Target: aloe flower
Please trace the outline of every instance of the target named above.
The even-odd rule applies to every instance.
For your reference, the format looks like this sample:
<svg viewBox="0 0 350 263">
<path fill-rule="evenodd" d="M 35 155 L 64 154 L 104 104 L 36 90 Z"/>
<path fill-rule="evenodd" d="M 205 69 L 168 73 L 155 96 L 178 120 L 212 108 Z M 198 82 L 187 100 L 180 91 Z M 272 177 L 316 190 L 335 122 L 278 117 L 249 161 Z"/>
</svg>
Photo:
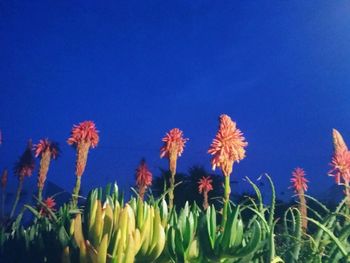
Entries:
<svg viewBox="0 0 350 263">
<path fill-rule="evenodd" d="M 209 191 L 213 190 L 212 181 L 212 180 L 209 175 L 208 177 L 203 176 L 198 182 L 199 185 L 198 188 L 199 193 L 201 194 L 203 193 L 204 200 L 203 203 L 203 207 L 205 211 L 207 209 L 209 205 L 208 200 L 208 195 Z"/>
<path fill-rule="evenodd" d="M 8 170 L 6 169 L 4 169 L 1 176 L 1 180 L 2 196 L 1 211 L 1 215 L 3 218 L 4 214 L 4 210 L 6 194 L 6 187 L 8 179 Z"/>
<path fill-rule="evenodd" d="M 76 178 L 76 183 L 75 187 L 73 191 L 73 205 L 76 206 L 77 204 L 81 181 L 81 177 L 84 171 L 86 166 L 88 153 L 90 148 L 95 148 L 99 141 L 99 137 L 98 132 L 95 126 L 95 123 L 91 121 L 85 121 L 73 126 L 71 133 L 71 137 L 67 141 L 68 144 L 74 146 L 76 149 L 77 154 L 76 165 L 76 172 L 75 170 Z"/>
<path fill-rule="evenodd" d="M 40 165 L 38 177 L 38 200 L 41 201 L 42 199 L 42 193 L 43 189 L 47 176 L 51 160 L 51 159 L 55 159 L 58 157 L 59 151 L 58 144 L 54 142 L 52 142 L 47 139 L 42 139 L 44 140 L 40 140 L 38 144 L 34 146 L 35 156 L 35 157 L 39 157 L 41 158 L 40 163 Z"/>
<path fill-rule="evenodd" d="M 35 167 L 35 162 L 34 157 L 32 151 L 32 142 L 33 141 L 29 140 L 26 150 L 24 152 L 17 163 L 15 164 L 15 168 L 14 170 L 15 174 L 18 178 L 19 182 L 15 201 L 11 212 L 10 217 L 13 217 L 16 207 L 20 198 L 21 190 L 22 192 L 23 182 L 25 177 L 30 177 L 32 174 Z"/>
<path fill-rule="evenodd" d="M 248 144 L 245 140 L 241 131 L 236 127 L 236 123 L 232 121 L 228 115 L 222 114 L 220 117 L 220 122 L 218 131 L 208 151 L 208 153 L 212 155 L 212 161 L 211 159 L 212 169 L 215 170 L 217 166 L 221 169 L 225 178 L 225 192 L 224 201 L 227 202 L 229 201 L 230 189 L 230 176 L 232 172 L 232 169 L 234 162 L 238 162 L 245 158 L 245 148 Z"/>
<path fill-rule="evenodd" d="M 168 132 L 162 140 L 164 143 L 160 150 L 160 158 L 165 157 L 169 159 L 169 169 L 171 174 L 170 178 L 169 199 L 169 208 L 171 209 L 173 206 L 174 194 L 175 176 L 176 172 L 177 158 L 180 157 L 184 150 L 185 144 L 189 139 L 183 137 L 183 132 L 177 128 L 174 128 Z"/>
<path fill-rule="evenodd" d="M 50 217 L 52 217 L 51 216 L 49 211 L 54 212 L 57 210 L 55 209 L 56 203 L 53 197 L 49 197 L 43 201 L 43 204 L 45 205 L 41 205 L 41 207 L 39 213 L 41 216 Z"/>
<path fill-rule="evenodd" d="M 299 199 L 299 208 L 302 218 L 302 228 L 303 228 L 305 232 L 307 228 L 307 209 L 305 196 L 305 192 L 306 192 L 308 187 L 307 184 L 309 182 L 305 177 L 305 171 L 301 168 L 298 167 L 293 170 L 292 174 L 291 183 L 292 181 L 292 186 L 297 195 Z"/>
<path fill-rule="evenodd" d="M 137 169 L 136 170 L 136 184 L 139 191 L 139 195 L 141 200 L 145 199 L 144 198 L 144 195 L 148 187 L 152 185 L 152 174 L 149 170 L 144 159 L 142 159 Z"/>
<path fill-rule="evenodd" d="M 333 129 L 333 141 L 334 151 L 331 163 L 330 164 L 332 168 L 329 172 L 329 175 L 334 177 L 336 184 L 340 185 L 340 184 L 344 185 L 345 191 L 344 191 L 347 198 L 347 204 L 350 208 L 350 191 L 349 187 L 350 177 L 350 153 L 346 144 L 343 138 L 339 132 L 335 129 Z"/>
</svg>

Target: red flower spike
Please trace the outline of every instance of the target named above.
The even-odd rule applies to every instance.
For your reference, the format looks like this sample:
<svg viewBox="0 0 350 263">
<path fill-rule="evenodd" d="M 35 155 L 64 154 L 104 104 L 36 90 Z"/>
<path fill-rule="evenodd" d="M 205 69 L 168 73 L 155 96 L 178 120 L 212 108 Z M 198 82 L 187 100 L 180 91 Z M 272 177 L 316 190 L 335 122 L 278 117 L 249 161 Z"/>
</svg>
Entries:
<svg viewBox="0 0 350 263">
<path fill-rule="evenodd" d="M 38 144 L 34 145 L 35 158 L 36 157 L 43 157 L 41 156 L 45 153 L 43 152 L 49 151 L 52 158 L 55 159 L 58 157 L 59 153 L 59 151 L 58 144 L 50 141 L 47 139 L 41 139 Z"/>
<path fill-rule="evenodd" d="M 346 150 L 339 150 L 334 153 L 334 154 L 332 158 L 332 162 L 330 164 L 332 168 L 329 172 L 329 175 L 334 177 L 337 184 L 345 183 L 350 181 L 350 152 Z"/>
<path fill-rule="evenodd" d="M 49 209 L 53 212 L 57 211 L 56 210 L 55 208 L 56 204 L 55 199 L 52 197 L 48 197 L 48 198 L 43 201 L 43 204 L 44 202 L 45 206 L 42 205 L 39 212 L 41 216 L 50 216 Z"/>
<path fill-rule="evenodd" d="M 198 190 L 200 194 L 204 192 L 208 192 L 207 193 L 212 190 L 213 190 L 212 181 L 212 180 L 209 175 L 208 177 L 207 175 L 207 177 L 203 176 L 198 182 L 199 186 L 198 185 Z"/>
<path fill-rule="evenodd" d="M 74 125 L 73 128 L 71 132 L 71 137 L 66 142 L 70 145 L 76 145 L 80 143 L 85 142 L 90 144 L 92 148 L 96 147 L 99 141 L 99 137 L 98 132 L 93 121 L 85 121 L 78 124 L 79 125 Z"/>
<path fill-rule="evenodd" d="M 146 164 L 145 160 L 142 160 L 140 164 L 136 170 L 136 184 L 139 188 L 143 187 L 147 187 L 151 185 L 152 185 L 152 174 L 149 170 Z"/>
<path fill-rule="evenodd" d="M 236 127 L 236 123 L 232 121 L 228 115 L 222 114 L 220 117 L 220 122 L 219 129 L 208 151 L 208 153 L 213 156 L 211 161 L 213 170 L 219 167 L 223 170 L 224 175 L 227 176 L 231 174 L 232 170 L 232 166 L 234 162 L 238 162 L 245 158 L 245 148 L 248 144 L 245 140 L 241 131 Z"/>
<path fill-rule="evenodd" d="M 295 192 L 306 191 L 307 191 L 308 185 L 307 187 L 307 182 L 309 182 L 305 177 L 305 172 L 302 168 L 296 167 L 292 173 L 292 177 L 290 181 L 292 182 L 292 187 L 294 188 Z"/>
<path fill-rule="evenodd" d="M 183 132 L 177 128 L 174 128 L 168 132 L 162 140 L 164 144 L 160 150 L 160 158 L 167 157 L 169 158 L 172 154 L 176 154 L 175 155 L 180 157 L 183 152 L 185 144 L 188 140 L 188 138 L 183 138 Z"/>
</svg>

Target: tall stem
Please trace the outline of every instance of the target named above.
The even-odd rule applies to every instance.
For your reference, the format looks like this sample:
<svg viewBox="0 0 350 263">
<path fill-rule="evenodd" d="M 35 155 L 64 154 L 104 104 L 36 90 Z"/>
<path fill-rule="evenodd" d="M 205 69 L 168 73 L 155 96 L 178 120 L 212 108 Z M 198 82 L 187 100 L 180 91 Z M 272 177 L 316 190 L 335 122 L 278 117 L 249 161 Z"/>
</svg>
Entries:
<svg viewBox="0 0 350 263">
<path fill-rule="evenodd" d="M 307 229 L 307 210 L 306 201 L 303 188 L 298 192 L 299 200 L 299 208 L 302 218 L 302 227 L 305 233 Z"/>
<path fill-rule="evenodd" d="M 77 176 L 76 179 L 76 184 L 73 190 L 72 198 L 73 206 L 76 207 L 78 203 L 78 198 L 80 189 L 81 181 L 81 176 Z"/>
<path fill-rule="evenodd" d="M 204 196 L 203 205 L 203 209 L 205 210 L 209 207 L 208 198 L 208 191 L 203 191 L 203 198 Z"/>
<path fill-rule="evenodd" d="M 174 193 L 175 177 L 175 172 L 173 171 L 171 171 L 171 175 L 169 180 L 170 182 L 169 195 L 168 193 L 169 199 L 169 209 L 172 209 L 173 208 L 174 198 Z"/>
<path fill-rule="evenodd" d="M 225 175 L 225 180 L 224 184 L 225 182 L 224 189 L 224 202 L 227 203 L 229 202 L 230 198 L 231 189 L 230 184 L 230 175 Z"/>
<path fill-rule="evenodd" d="M 43 189 L 42 188 L 38 188 L 38 198 L 39 204 L 42 200 L 42 195 Z"/>
<path fill-rule="evenodd" d="M 144 196 L 146 191 L 146 187 L 145 186 L 141 186 L 139 189 L 139 196 L 142 201 L 144 200 Z"/>
<path fill-rule="evenodd" d="M 221 228 L 223 230 L 225 226 L 227 219 L 228 206 L 229 204 L 231 190 L 230 185 L 230 176 L 228 173 L 227 176 L 224 172 L 225 181 L 224 182 L 224 199 L 223 215 L 222 219 Z"/>
<path fill-rule="evenodd" d="M 10 218 L 12 218 L 14 214 L 18 203 L 20 198 L 21 191 L 22 191 L 24 177 L 23 179 L 22 175 L 19 179 L 19 181 L 16 197 L 12 210 L 10 216 Z"/>
<path fill-rule="evenodd" d="M 169 168 L 171 175 L 169 180 L 170 182 L 169 195 L 168 193 L 169 199 L 169 209 L 171 209 L 173 208 L 174 200 L 174 196 L 175 180 L 177 161 L 177 152 L 175 151 L 173 152 L 171 152 L 169 158 Z"/>
</svg>

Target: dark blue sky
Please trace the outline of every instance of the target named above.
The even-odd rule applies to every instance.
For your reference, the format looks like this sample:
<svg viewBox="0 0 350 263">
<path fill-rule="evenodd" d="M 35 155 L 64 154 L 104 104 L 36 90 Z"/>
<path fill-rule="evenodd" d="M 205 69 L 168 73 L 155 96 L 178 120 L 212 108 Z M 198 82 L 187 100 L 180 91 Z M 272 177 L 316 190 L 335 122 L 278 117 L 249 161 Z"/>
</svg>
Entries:
<svg viewBox="0 0 350 263">
<path fill-rule="evenodd" d="M 158 159 L 161 139 L 167 130 L 178 126 L 190 140 L 180 161 L 178 171 L 186 171 L 190 165 L 201 164 L 209 168 L 210 157 L 206 152 L 217 130 L 219 114 L 226 113 L 235 120 L 249 142 L 246 159 L 234 167 L 234 178 L 240 181 L 245 176 L 255 178 L 264 172 L 270 173 L 282 192 L 289 186 L 290 172 L 296 166 L 304 167 L 311 182 L 310 189 L 318 193 L 334 182 L 327 174 L 332 148 L 331 129 L 336 126 L 350 143 L 350 15 L 350 3 L 346 1 L 236 1 L 168 1 L 107 1 L 99 4 L 95 1 L 0 1 L 0 127 L 3 132 L 4 142 L 0 149 L 0 165 L 11 167 L 24 148 L 27 139 L 32 138 L 35 143 L 41 138 L 48 137 L 59 142 L 63 153 L 61 158 L 51 166 L 48 179 L 69 190 L 73 189 L 75 153 L 65 142 L 69 135 L 72 125 L 84 120 L 94 120 L 100 132 L 101 139 L 99 147 L 90 152 L 88 164 L 83 180 L 83 187 L 88 188 L 116 180 L 125 189 L 133 182 L 135 168 L 142 157 L 146 157 L 153 174 L 159 174 L 158 167 L 167 168 L 167 161 Z"/>
</svg>

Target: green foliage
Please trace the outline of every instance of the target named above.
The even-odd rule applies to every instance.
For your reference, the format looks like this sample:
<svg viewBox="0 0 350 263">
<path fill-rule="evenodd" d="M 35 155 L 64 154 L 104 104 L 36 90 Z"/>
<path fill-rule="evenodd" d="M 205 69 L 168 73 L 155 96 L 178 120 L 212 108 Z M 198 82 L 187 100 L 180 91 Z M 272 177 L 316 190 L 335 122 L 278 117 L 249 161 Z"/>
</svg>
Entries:
<svg viewBox="0 0 350 263">
<path fill-rule="evenodd" d="M 14 222 L 2 226 L 0 233 L 1 257 L 5 262 L 84 262 L 90 263 L 141 262 L 201 262 L 205 263 L 214 262 L 233 263 L 292 262 L 348 262 L 350 253 L 350 225 L 349 209 L 343 200 L 333 212 L 314 198 L 306 196 L 309 203 L 308 212 L 309 229 L 306 233 L 301 226 L 301 215 L 297 207 L 289 207 L 280 221 L 274 217 L 276 204 L 274 186 L 268 174 L 260 179 L 266 178 L 272 190 L 271 199 L 267 205 L 263 201 L 263 195 L 255 182 L 246 177 L 254 192 L 255 198 L 247 197 L 237 204 L 227 203 L 227 221 L 222 221 L 222 208 L 213 204 L 204 212 L 196 203 L 187 202 L 181 207 L 169 209 L 163 195 L 157 199 L 151 196 L 148 203 L 136 197 L 126 203 L 116 184 L 92 190 L 88 195 L 85 205 L 78 209 L 69 204 L 62 205 L 57 212 L 50 210 L 44 216 L 40 211 L 39 207 L 25 206 Z M 29 225 L 22 222 L 24 213 L 32 214 L 33 220 Z"/>
</svg>

